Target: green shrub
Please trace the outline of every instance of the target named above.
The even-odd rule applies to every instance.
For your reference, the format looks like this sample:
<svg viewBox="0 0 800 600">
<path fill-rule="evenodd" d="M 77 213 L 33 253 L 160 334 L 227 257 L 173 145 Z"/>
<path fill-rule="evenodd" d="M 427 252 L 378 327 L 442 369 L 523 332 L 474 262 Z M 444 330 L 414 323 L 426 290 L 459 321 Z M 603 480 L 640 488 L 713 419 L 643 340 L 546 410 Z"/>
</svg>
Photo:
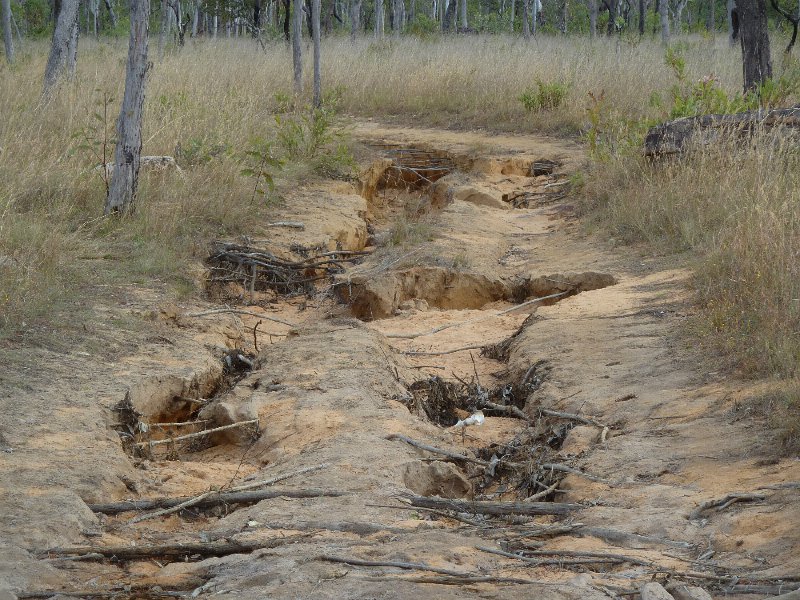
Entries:
<svg viewBox="0 0 800 600">
<path fill-rule="evenodd" d="M 536 83 L 536 87 L 530 87 L 523 92 L 518 98 L 528 112 L 536 112 L 544 110 L 550 110 L 560 107 L 568 93 L 569 85 L 560 81 L 556 81 L 547 83 L 537 79 Z"/>
</svg>

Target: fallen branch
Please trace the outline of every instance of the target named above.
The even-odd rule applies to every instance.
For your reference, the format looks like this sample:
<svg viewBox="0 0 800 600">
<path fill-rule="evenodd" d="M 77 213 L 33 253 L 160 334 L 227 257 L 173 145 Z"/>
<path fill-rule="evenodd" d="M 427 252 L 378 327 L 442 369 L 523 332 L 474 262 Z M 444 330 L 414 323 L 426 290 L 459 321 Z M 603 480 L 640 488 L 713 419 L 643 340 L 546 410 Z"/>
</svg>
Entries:
<svg viewBox="0 0 800 600">
<path fill-rule="evenodd" d="M 669 539 L 630 533 L 612 529 L 596 527 L 578 527 L 575 532 L 578 536 L 588 536 L 595 537 L 611 544 L 620 545 L 626 545 L 631 548 L 650 547 L 654 545 L 659 546 L 665 546 L 683 549 L 690 549 L 695 546 L 688 542 L 677 541 Z M 635 547 L 633 544 L 639 544 Z"/>
<path fill-rule="evenodd" d="M 603 429 L 607 426 L 591 418 L 572 413 L 549 410 L 550 409 L 539 408 L 538 410 L 541 414 L 564 419 L 576 421 L 583 424 L 595 426 Z"/>
<path fill-rule="evenodd" d="M 596 553 L 599 556 L 574 558 L 537 559 L 497 549 L 485 547 L 476 547 L 476 549 L 484 552 L 502 556 L 519 560 L 533 566 L 566 565 L 579 565 L 603 563 L 620 564 L 627 562 L 632 562 L 649 566 L 653 564 L 642 561 L 633 562 L 638 560 L 631 557 L 623 557 L 631 560 L 625 560 L 619 555 L 612 555 L 600 556 Z"/>
<path fill-rule="evenodd" d="M 645 566 L 651 566 L 655 563 L 651 561 L 627 555 L 613 553 L 584 551 L 558 550 L 545 550 L 535 549 L 533 550 L 524 550 L 525 556 L 564 556 L 574 558 L 591 558 L 612 559 L 621 562 Z"/>
<path fill-rule="evenodd" d="M 210 422 L 209 420 L 198 420 L 194 421 L 177 422 L 159 423 L 147 423 L 147 427 L 152 428 L 162 428 L 177 427 L 197 425 L 201 425 Z"/>
<path fill-rule="evenodd" d="M 547 496 L 555 491 L 561 482 L 559 480 L 548 488 L 530 496 L 524 499 L 523 502 L 531 502 L 539 500 Z"/>
<path fill-rule="evenodd" d="M 128 524 L 134 524 L 146 520 L 174 513 L 196 505 L 205 499 L 215 494 L 220 493 L 220 490 L 209 490 L 175 506 L 138 516 L 130 520 Z M 228 490 L 228 493 L 240 492 L 270 485 L 288 479 L 292 477 L 326 468 L 329 464 L 325 463 L 323 464 L 280 475 L 267 480 L 249 483 L 238 486 Z"/>
<path fill-rule="evenodd" d="M 539 515 L 566 515 L 583 508 L 580 504 L 575 504 L 548 502 L 506 502 L 472 501 L 410 495 L 402 496 L 410 501 L 411 506 L 451 510 L 461 513 L 484 514 L 497 516 L 512 515 L 534 516 Z"/>
<path fill-rule="evenodd" d="M 166 444 L 193 439 L 219 432 L 247 425 L 258 425 L 258 418 L 253 420 L 243 421 L 201 431 L 174 437 L 167 438 L 162 440 L 154 440 L 135 443 L 136 447 L 148 447 Z"/>
<path fill-rule="evenodd" d="M 475 318 L 460 322 L 443 325 L 427 331 L 407 334 L 386 334 L 385 337 L 396 339 L 412 339 L 425 336 L 432 335 L 441 331 L 452 328 L 474 323 L 494 317 L 501 316 L 543 301 L 560 297 L 571 292 L 565 291 L 533 299 L 514 306 L 510 308 L 497 312 L 484 314 Z"/>
<path fill-rule="evenodd" d="M 294 328 L 299 325 L 281 319 L 276 317 L 272 317 L 268 315 L 245 310 L 228 308 L 222 308 L 205 311 L 192 313 L 186 313 L 182 316 L 189 317 L 202 317 L 226 313 L 246 315 L 252 316 L 278 323 Z"/>
<path fill-rule="evenodd" d="M 346 491 L 312 489 L 273 489 L 252 491 L 230 492 L 217 492 L 206 497 L 193 505 L 199 508 L 205 508 L 222 504 L 251 504 L 262 500 L 282 497 L 299 498 L 336 497 L 347 495 Z M 112 515 L 126 512 L 151 510 L 161 508 L 170 508 L 184 503 L 191 498 L 166 498 L 151 500 L 139 500 L 108 503 L 88 504 L 89 509 L 94 512 Z"/>
<path fill-rule="evenodd" d="M 408 356 L 439 356 L 446 355 L 463 351 L 474 350 L 481 350 L 486 344 L 482 345 L 474 345 L 461 347 L 443 351 L 430 352 L 428 351 L 405 351 L 401 353 Z"/>
<path fill-rule="evenodd" d="M 65 548 L 55 548 L 47 551 L 46 554 L 54 554 L 63 556 L 86 555 L 98 555 L 104 558 L 119 560 L 136 560 L 158 558 L 177 558 L 198 555 L 203 557 L 224 556 L 234 554 L 249 553 L 259 549 L 272 548 L 296 542 L 309 537 L 310 533 L 277 538 L 268 540 L 244 542 L 199 542 L 180 544 L 146 545 L 134 546 L 88 546 Z"/>
<path fill-rule="evenodd" d="M 763 501 L 766 495 L 750 493 L 731 493 L 719 499 L 713 499 L 705 502 L 689 514 L 689 520 L 698 519 L 704 511 L 717 507 L 717 512 L 724 510 L 736 502 L 742 502 Z"/>
<path fill-rule="evenodd" d="M 267 227 L 281 227 L 298 229 L 303 230 L 305 229 L 305 225 L 303 222 L 293 221 L 277 221 L 268 224 Z"/>
<path fill-rule="evenodd" d="M 758 487 L 757 489 L 762 490 L 772 490 L 795 489 L 800 489 L 800 482 L 786 482 L 782 483 L 763 486 Z"/>
<path fill-rule="evenodd" d="M 532 421 L 522 410 L 515 406 L 511 405 L 502 405 L 486 400 L 481 400 L 480 404 L 480 408 L 485 408 L 504 413 L 525 421 L 531 423 Z"/>
<path fill-rule="evenodd" d="M 397 505 L 369 504 L 366 506 L 405 510 L 420 510 L 427 511 L 433 514 L 468 524 L 468 525 L 480 528 L 486 527 L 486 523 L 482 523 L 460 516 L 460 515 L 436 509 L 415 506 Z"/>
<path fill-rule="evenodd" d="M 644 145 L 644 154 L 651 157 L 681 154 L 689 144 L 690 141 L 705 145 L 720 143 L 720 133 L 726 133 L 732 138 L 752 135 L 759 130 L 766 130 L 776 127 L 795 129 L 800 125 L 800 107 L 796 106 L 791 108 L 768 110 L 761 109 L 733 114 L 717 114 L 677 119 L 652 128 L 648 132 Z"/>
<path fill-rule="evenodd" d="M 349 557 L 341 557 L 329 555 L 320 555 L 315 559 L 322 561 L 347 564 L 353 566 L 378 567 L 389 567 L 407 570 L 415 570 L 426 571 L 444 575 L 458 577 L 471 576 L 470 573 L 461 572 L 435 567 L 422 563 L 414 563 L 394 561 L 379 561 L 365 560 Z"/>
<path fill-rule="evenodd" d="M 539 527 L 535 527 L 518 531 L 511 537 L 516 539 L 530 537 L 541 537 L 545 538 L 550 537 L 554 537 L 568 534 L 574 531 L 579 530 L 585 526 L 581 523 L 572 523 L 565 525 L 559 525 Z"/>
<path fill-rule="evenodd" d="M 399 440 L 417 448 L 453 459 L 477 464 L 484 467 L 488 467 L 490 463 L 486 461 L 435 447 L 412 439 L 402 434 L 390 434 L 384 439 L 391 440 Z"/>
<path fill-rule="evenodd" d="M 13 597 L 21 599 L 47 599 L 55 597 L 96 598 L 104 598 L 109 597 L 118 599 L 123 598 L 151 598 L 155 597 L 176 598 L 188 598 L 192 595 L 190 591 L 166 590 L 160 586 L 152 585 L 127 585 L 123 587 L 119 586 L 107 589 L 63 590 L 52 590 L 25 592 L 19 592 Z"/>
<path fill-rule="evenodd" d="M 447 576 L 443 575 L 438 577 L 432 576 L 410 577 L 394 577 L 390 576 L 378 577 L 370 577 L 366 579 L 369 581 L 385 581 L 390 579 L 403 582 L 420 583 L 427 584 L 460 586 L 481 583 L 545 585 L 550 586 L 555 585 L 551 583 L 526 579 L 484 575 Z"/>
<path fill-rule="evenodd" d="M 576 475 L 587 479 L 594 482 L 603 483 L 609 485 L 614 485 L 611 481 L 598 476 L 593 475 L 569 466 L 557 463 L 544 463 L 540 465 L 542 469 L 567 473 Z"/>
</svg>

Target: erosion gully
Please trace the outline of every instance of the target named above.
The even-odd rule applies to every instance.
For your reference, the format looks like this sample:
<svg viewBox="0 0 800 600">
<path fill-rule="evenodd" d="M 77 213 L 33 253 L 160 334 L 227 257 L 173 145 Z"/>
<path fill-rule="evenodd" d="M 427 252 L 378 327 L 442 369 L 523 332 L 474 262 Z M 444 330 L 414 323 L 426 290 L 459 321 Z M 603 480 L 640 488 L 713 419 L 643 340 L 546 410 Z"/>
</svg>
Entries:
<svg viewBox="0 0 800 600">
<path fill-rule="evenodd" d="M 203 336 L 213 360 L 131 386 L 112 408 L 110 423 L 128 460 L 115 496 L 87 503 L 97 524 L 83 534 L 86 543 L 36 549 L 35 556 L 59 573 L 59 585 L 29 585 L 17 597 L 231 597 L 398 598 L 415 597 L 676 598 L 777 594 L 800 587 L 793 538 L 775 522 L 798 515 L 791 477 L 797 467 L 777 461 L 755 481 L 756 461 L 743 454 L 718 469 L 736 471 L 741 479 L 696 475 L 730 451 L 729 442 L 744 430 L 719 402 L 728 389 L 701 381 L 670 340 L 688 305 L 682 290 L 685 273 L 646 264 L 582 233 L 575 221 L 570 192 L 582 160 L 580 150 L 566 142 L 370 127 L 356 128 L 363 143 L 364 170 L 358 182 L 336 182 L 297 192 L 263 229 L 248 238 L 218 241 L 209 253 L 205 285 L 210 304 L 162 311 L 165 327 Z M 225 319 L 238 333 L 216 338 L 210 323 Z M 699 423 L 721 439 L 696 434 Z"/>
</svg>

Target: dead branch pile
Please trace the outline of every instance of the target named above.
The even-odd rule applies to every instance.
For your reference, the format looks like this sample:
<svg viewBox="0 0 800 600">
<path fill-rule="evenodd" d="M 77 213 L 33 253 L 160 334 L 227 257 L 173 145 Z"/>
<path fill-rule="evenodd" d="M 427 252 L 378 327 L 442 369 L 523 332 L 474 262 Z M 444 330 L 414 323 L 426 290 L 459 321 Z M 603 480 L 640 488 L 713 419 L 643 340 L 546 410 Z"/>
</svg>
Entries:
<svg viewBox="0 0 800 600">
<path fill-rule="evenodd" d="M 228 242 L 217 241 L 212 244 L 212 252 L 206 261 L 210 269 L 210 281 L 215 284 L 236 283 L 251 291 L 273 290 L 281 294 L 300 293 L 313 294 L 315 282 L 344 271 L 346 264 L 355 262 L 369 252 L 339 250 L 326 252 L 295 261 L 279 258 L 267 250 Z"/>
<path fill-rule="evenodd" d="M 553 203 L 566 198 L 570 190 L 570 186 L 568 181 L 545 184 L 542 189 L 533 191 L 519 191 L 508 194 L 503 194 L 502 200 L 509 203 L 514 208 L 528 208 Z"/>
<path fill-rule="evenodd" d="M 455 164 L 446 154 L 413 147 L 398 147 L 383 145 L 382 149 L 385 155 L 392 160 L 392 164 L 387 170 L 379 187 L 401 188 L 408 187 L 421 187 L 428 185 L 449 174 L 455 169 Z"/>
</svg>

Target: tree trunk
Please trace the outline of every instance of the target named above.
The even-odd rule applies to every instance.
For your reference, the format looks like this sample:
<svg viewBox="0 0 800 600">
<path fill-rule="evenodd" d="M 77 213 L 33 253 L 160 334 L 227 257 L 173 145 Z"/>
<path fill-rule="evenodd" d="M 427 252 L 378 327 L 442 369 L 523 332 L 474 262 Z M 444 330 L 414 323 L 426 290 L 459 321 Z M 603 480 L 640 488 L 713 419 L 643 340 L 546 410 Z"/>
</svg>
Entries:
<svg viewBox="0 0 800 600">
<path fill-rule="evenodd" d="M 262 18 L 262 9 L 261 0 L 255 0 L 253 10 L 253 29 L 252 34 L 254 38 L 257 38 L 260 34 Z"/>
<path fill-rule="evenodd" d="M 291 0 L 283 0 L 284 6 L 284 19 L 283 23 L 284 37 L 288 45 L 291 39 L 290 28 Z"/>
<path fill-rule="evenodd" d="M 739 16 L 735 0 L 727 0 L 727 15 L 729 39 L 729 44 L 733 47 L 739 40 L 739 35 L 740 31 L 739 24 Z"/>
<path fill-rule="evenodd" d="M 669 6 L 667 0 L 660 0 L 659 10 L 661 27 L 661 35 L 663 45 L 668 45 L 670 40 Z"/>
<path fill-rule="evenodd" d="M 357 32 L 359 28 L 360 24 L 361 0 L 351 0 L 351 8 L 350 13 L 351 25 L 350 38 L 353 45 L 356 43 Z"/>
<path fill-rule="evenodd" d="M 401 33 L 401 12 L 399 4 L 399 0 L 391 0 L 391 25 L 392 33 L 395 38 L 399 38 Z"/>
<path fill-rule="evenodd" d="M 131 27 L 124 96 L 117 124 L 117 140 L 114 159 L 114 168 L 105 207 L 105 214 L 120 212 L 129 213 L 134 210 L 137 189 L 142 141 L 142 123 L 146 76 L 148 71 L 148 37 L 150 6 L 150 0 L 130 0 L 130 17 Z"/>
<path fill-rule="evenodd" d="M 467 0 L 460 0 L 461 25 L 462 30 L 465 31 L 468 29 L 468 9 Z"/>
<path fill-rule="evenodd" d="M 320 4 L 321 0 L 312 0 L 313 57 L 313 104 L 314 108 L 318 109 L 322 106 L 321 89 L 320 56 Z"/>
<path fill-rule="evenodd" d="M 530 39 L 530 0 L 523 0 L 523 37 L 526 41 Z"/>
<path fill-rule="evenodd" d="M 107 9 L 109 13 L 109 16 L 111 20 L 112 26 L 115 29 L 117 26 L 118 20 L 111 0 L 105 0 L 105 4 Z"/>
<path fill-rule="evenodd" d="M 566 35 L 568 31 L 568 0 L 563 0 L 562 14 L 561 19 L 561 33 Z"/>
<path fill-rule="evenodd" d="M 589 0 L 589 7 L 590 29 L 590 38 L 595 40 L 596 36 L 597 27 L 598 9 L 598 0 Z"/>
<path fill-rule="evenodd" d="M 9 64 L 13 64 L 14 60 L 14 47 L 12 35 L 11 13 L 10 0 L 0 0 L 2 11 L 2 20 L 4 43 L 6 59 Z"/>
<path fill-rule="evenodd" d="M 755 91 L 768 80 L 772 77 L 772 70 L 766 6 L 765 0 L 738 0 L 738 10 L 743 62 L 744 86 L 745 93 Z"/>
<path fill-rule="evenodd" d="M 510 31 L 513 36 L 515 29 L 515 10 L 516 0 L 510 0 Z"/>
<path fill-rule="evenodd" d="M 293 68 L 294 86 L 294 93 L 297 98 L 302 94 L 302 52 L 301 45 L 303 10 L 303 0 L 293 0 L 292 29 Z"/>
<path fill-rule="evenodd" d="M 645 0 L 639 0 L 638 31 L 639 35 L 643 37 L 645 32 L 646 14 L 646 5 Z"/>
<path fill-rule="evenodd" d="M 531 35 L 535 37 L 537 32 L 538 20 L 538 16 L 540 12 L 542 7 L 541 0 L 532 0 L 531 5 L 532 10 L 531 29 Z"/>
<path fill-rule="evenodd" d="M 374 32 L 376 40 L 382 40 L 384 33 L 384 7 L 383 0 L 375 0 L 375 28 Z"/>
<path fill-rule="evenodd" d="M 606 32 L 608 36 L 614 35 L 616 28 L 616 23 L 618 11 L 618 0 L 610 0 L 609 5 L 609 18 L 607 26 L 607 32 Z"/>
<path fill-rule="evenodd" d="M 200 10 L 200 4 L 199 0 L 195 0 L 194 5 L 194 9 L 192 14 L 191 33 L 191 37 L 196 38 L 199 30 Z"/>
<path fill-rule="evenodd" d="M 163 59 L 166 41 L 166 37 L 169 31 L 170 13 L 169 0 L 161 0 L 161 25 L 159 34 L 158 47 L 159 59 Z"/>
<path fill-rule="evenodd" d="M 78 0 L 62 0 L 56 19 L 56 23 L 52 39 L 51 48 L 45 71 L 44 82 L 44 93 L 48 94 L 65 74 L 74 71 L 73 62 L 75 58 L 74 52 L 76 47 L 78 20 Z"/>
<path fill-rule="evenodd" d="M 712 40 L 716 29 L 716 0 L 708 0 L 708 4 L 709 8 L 707 16 L 706 27 L 707 31 L 712 34 Z"/>
<path fill-rule="evenodd" d="M 450 0 L 447 7 L 445 14 L 444 29 L 445 32 L 450 32 L 452 27 L 455 22 L 457 27 L 456 18 L 456 0 Z"/>
</svg>

